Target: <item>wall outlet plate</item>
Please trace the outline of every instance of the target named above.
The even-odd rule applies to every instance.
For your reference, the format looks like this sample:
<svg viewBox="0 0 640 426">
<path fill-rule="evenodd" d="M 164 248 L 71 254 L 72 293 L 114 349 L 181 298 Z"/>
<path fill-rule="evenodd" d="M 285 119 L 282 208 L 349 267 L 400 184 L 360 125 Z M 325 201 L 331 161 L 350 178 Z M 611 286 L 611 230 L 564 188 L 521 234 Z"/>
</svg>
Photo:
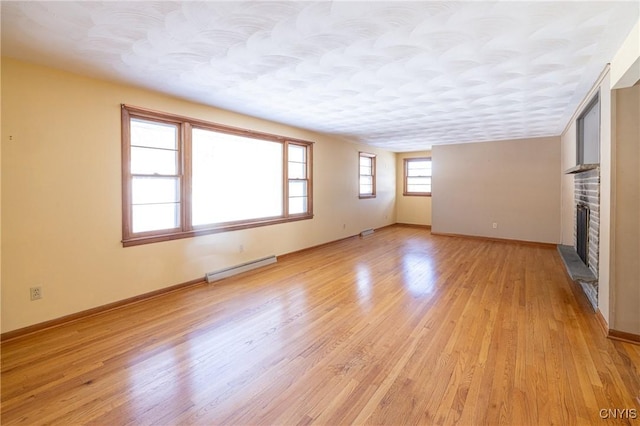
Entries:
<svg viewBox="0 0 640 426">
<path fill-rule="evenodd" d="M 30 290 L 30 300 L 37 300 L 42 298 L 42 287 L 31 287 Z"/>
</svg>

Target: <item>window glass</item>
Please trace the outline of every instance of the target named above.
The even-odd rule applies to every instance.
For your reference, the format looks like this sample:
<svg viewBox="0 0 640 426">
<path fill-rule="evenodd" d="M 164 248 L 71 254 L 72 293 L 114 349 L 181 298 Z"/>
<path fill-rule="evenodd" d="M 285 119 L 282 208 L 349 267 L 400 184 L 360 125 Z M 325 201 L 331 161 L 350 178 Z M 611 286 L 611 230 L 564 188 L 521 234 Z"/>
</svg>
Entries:
<svg viewBox="0 0 640 426">
<path fill-rule="evenodd" d="M 161 204 L 154 204 L 132 205 L 132 216 L 133 232 L 137 233 L 158 230 L 165 230 L 179 228 L 180 218 L 179 203 L 163 203 Z"/>
<path fill-rule="evenodd" d="M 282 143 L 259 140 L 200 129 L 193 129 L 192 138 L 192 222 L 194 226 L 228 222 L 282 215 L 283 180 L 282 167 Z"/>
<path fill-rule="evenodd" d="M 131 146 L 147 147 L 160 149 L 177 150 L 177 130 L 176 125 L 172 124 L 144 120 L 131 118 Z"/>
<path fill-rule="evenodd" d="M 175 203 L 180 201 L 180 187 L 178 178 L 138 177 L 136 176 L 132 178 L 132 202 L 134 205 L 139 204 Z"/>
<path fill-rule="evenodd" d="M 304 179 L 306 176 L 306 165 L 303 163 L 292 162 L 290 161 L 288 165 L 288 177 L 291 179 Z"/>
<path fill-rule="evenodd" d="M 135 174 L 148 174 L 171 175 L 177 173 L 177 151 L 151 148 L 131 147 L 131 172 Z"/>
<path fill-rule="evenodd" d="M 289 214 L 301 214 L 307 212 L 307 197 L 291 197 L 289 200 Z"/>
</svg>

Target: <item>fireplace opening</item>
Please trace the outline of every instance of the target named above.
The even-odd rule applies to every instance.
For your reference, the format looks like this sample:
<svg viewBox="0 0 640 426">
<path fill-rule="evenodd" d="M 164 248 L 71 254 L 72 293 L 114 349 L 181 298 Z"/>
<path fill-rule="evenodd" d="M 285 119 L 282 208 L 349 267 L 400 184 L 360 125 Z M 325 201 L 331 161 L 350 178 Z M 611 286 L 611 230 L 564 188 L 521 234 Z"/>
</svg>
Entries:
<svg viewBox="0 0 640 426">
<path fill-rule="evenodd" d="M 589 266 L 589 255 L 588 251 L 589 243 L 589 207 L 578 203 L 576 211 L 576 250 L 579 256 L 585 265 Z"/>
</svg>

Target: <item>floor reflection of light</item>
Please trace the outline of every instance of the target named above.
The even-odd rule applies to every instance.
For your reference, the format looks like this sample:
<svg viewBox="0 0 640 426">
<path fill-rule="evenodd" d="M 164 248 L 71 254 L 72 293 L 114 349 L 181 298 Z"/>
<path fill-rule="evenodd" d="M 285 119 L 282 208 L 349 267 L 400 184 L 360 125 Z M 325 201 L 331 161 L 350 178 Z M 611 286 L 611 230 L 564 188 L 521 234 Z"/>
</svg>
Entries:
<svg viewBox="0 0 640 426">
<path fill-rule="evenodd" d="M 127 398 L 135 412 L 141 413 L 151 409 L 160 405 L 165 405 L 177 400 L 180 395 L 184 392 L 184 389 L 180 389 L 178 377 L 179 366 L 180 362 L 175 355 L 175 348 L 158 349 L 158 353 L 149 357 L 143 361 L 133 363 L 129 368 L 130 374 L 129 376 L 131 397 Z"/>
<path fill-rule="evenodd" d="M 415 296 L 423 296 L 431 294 L 435 291 L 435 275 L 433 271 L 432 261 L 428 255 L 412 252 L 410 252 L 403 256 L 403 262 L 402 272 L 405 286 L 410 293 Z"/>
<path fill-rule="evenodd" d="M 360 264 L 356 266 L 356 280 L 358 296 L 358 302 L 362 309 L 370 310 L 372 303 L 371 297 L 372 287 L 371 276 L 369 268 L 364 265 Z"/>
<path fill-rule="evenodd" d="M 224 395 L 233 384 L 245 379 L 246 373 L 268 357 L 281 352 L 291 339 L 295 339 L 296 333 L 308 323 L 308 317 L 304 313 L 308 312 L 307 287 L 302 282 L 282 293 L 268 291 L 255 293 L 243 299 L 240 304 L 246 307 L 247 316 L 241 313 L 232 321 L 222 320 L 220 325 L 210 328 L 198 335 L 190 335 L 189 340 L 189 350 L 191 362 L 188 374 L 188 379 L 193 390 L 191 401 L 195 404 L 209 404 L 220 395 Z M 224 313 L 221 317 L 232 316 L 233 312 Z"/>
<path fill-rule="evenodd" d="M 283 351 L 285 346 L 305 329 L 308 322 L 309 305 L 306 282 L 301 281 L 282 292 L 266 289 L 238 299 L 237 308 L 223 311 L 214 310 L 194 324 L 187 336 L 158 333 L 158 338 L 151 339 L 150 347 L 138 353 L 131 359 L 127 368 L 128 376 L 127 407 L 133 419 L 137 415 L 155 410 L 160 418 L 167 413 L 180 413 L 189 405 L 217 405 L 227 394 L 229 389 L 247 378 L 248 371 L 258 368 L 265 359 L 275 356 Z"/>
</svg>

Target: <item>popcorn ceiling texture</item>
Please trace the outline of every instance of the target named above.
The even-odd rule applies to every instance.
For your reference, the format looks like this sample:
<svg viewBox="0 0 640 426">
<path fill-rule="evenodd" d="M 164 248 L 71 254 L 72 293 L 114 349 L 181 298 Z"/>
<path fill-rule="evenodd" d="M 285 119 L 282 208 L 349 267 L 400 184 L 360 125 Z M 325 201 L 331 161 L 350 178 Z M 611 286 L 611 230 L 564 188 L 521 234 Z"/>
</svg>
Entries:
<svg viewBox="0 0 640 426">
<path fill-rule="evenodd" d="M 149 88 L 198 102 L 317 131 L 339 135 L 394 151 L 425 150 L 436 144 L 539 137 L 560 134 L 583 97 L 638 19 L 640 6 L 637 1 L 619 2 L 456 2 L 348 2 L 36 2 L 2 2 L 2 55 Z"/>
</svg>

